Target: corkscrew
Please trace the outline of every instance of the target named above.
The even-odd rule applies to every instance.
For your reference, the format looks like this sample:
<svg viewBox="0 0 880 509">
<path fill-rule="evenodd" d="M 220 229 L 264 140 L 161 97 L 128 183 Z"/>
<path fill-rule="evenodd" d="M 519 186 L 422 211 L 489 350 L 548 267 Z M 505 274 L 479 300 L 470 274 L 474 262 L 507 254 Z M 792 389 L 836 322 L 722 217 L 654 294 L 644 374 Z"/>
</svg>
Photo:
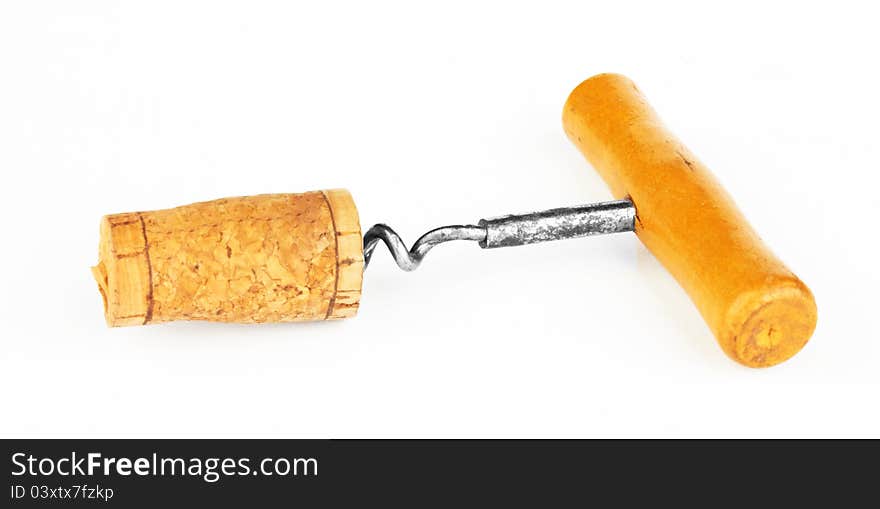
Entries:
<svg viewBox="0 0 880 509">
<path fill-rule="evenodd" d="M 772 366 L 791 357 L 805 345 L 816 325 L 817 311 L 812 292 L 766 246 L 709 170 L 667 130 L 634 83 L 621 75 L 603 74 L 584 81 L 571 93 L 563 108 L 563 126 L 569 138 L 605 180 L 615 201 L 483 219 L 474 224 L 441 226 L 424 234 L 408 248 L 399 235 L 386 224 L 376 224 L 362 236 L 359 215 L 349 192 L 339 189 L 293 194 L 277 194 L 223 199 L 164 210 L 111 214 L 102 219 L 98 263 L 92 270 L 104 302 L 106 322 L 111 326 L 137 325 L 178 320 L 202 320 L 252 323 L 353 318 L 359 309 L 364 273 L 380 241 L 385 244 L 400 269 L 414 271 L 434 247 L 450 241 L 476 241 L 481 248 L 498 248 L 603 234 L 634 232 L 688 293 L 727 356 L 750 367 Z"/>
</svg>

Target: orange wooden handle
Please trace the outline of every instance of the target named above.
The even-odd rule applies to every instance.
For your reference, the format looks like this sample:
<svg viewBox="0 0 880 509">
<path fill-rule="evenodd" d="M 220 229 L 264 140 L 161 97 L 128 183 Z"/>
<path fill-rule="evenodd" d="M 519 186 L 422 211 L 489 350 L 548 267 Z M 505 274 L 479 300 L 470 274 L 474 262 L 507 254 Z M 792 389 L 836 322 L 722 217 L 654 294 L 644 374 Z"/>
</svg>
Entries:
<svg viewBox="0 0 880 509">
<path fill-rule="evenodd" d="M 603 74 L 584 81 L 571 93 L 564 107 L 563 122 L 567 134 L 605 181 L 617 198 L 630 197 L 637 209 L 636 233 L 649 250 L 661 261 L 689 294 L 725 352 L 740 363 L 753 367 L 771 366 L 790 358 L 806 344 L 816 326 L 817 312 L 813 294 L 764 244 L 708 169 L 669 132 L 632 81 L 621 75 Z"/>
</svg>

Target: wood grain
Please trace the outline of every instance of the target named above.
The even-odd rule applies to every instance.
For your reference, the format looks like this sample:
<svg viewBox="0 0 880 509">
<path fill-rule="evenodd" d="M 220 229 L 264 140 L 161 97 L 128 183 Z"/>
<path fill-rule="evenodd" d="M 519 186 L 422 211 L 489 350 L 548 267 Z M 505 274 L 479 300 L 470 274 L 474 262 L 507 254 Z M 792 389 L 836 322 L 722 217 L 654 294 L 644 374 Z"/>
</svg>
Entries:
<svg viewBox="0 0 880 509">
<path fill-rule="evenodd" d="M 806 344 L 816 326 L 817 312 L 814 298 L 808 287 L 774 255 L 748 223 L 731 198 L 707 168 L 666 128 L 633 82 L 621 75 L 603 74 L 586 80 L 575 89 L 566 102 L 563 115 L 564 127 L 569 137 L 603 178 L 617 198 L 631 197 L 637 209 L 636 233 L 645 245 L 667 268 L 691 297 L 723 349 L 733 359 L 752 367 L 770 366 L 788 359 Z"/>
</svg>

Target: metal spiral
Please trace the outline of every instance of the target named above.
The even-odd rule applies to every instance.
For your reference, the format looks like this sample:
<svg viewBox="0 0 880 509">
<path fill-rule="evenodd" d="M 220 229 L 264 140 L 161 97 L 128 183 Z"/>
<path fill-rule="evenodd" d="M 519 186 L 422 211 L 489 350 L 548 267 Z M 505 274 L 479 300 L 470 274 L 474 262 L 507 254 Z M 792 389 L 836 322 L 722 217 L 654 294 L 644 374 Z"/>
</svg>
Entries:
<svg viewBox="0 0 880 509">
<path fill-rule="evenodd" d="M 413 271 L 419 266 L 427 252 L 437 245 L 448 241 L 461 240 L 484 242 L 488 233 L 485 227 L 470 225 L 456 225 L 441 227 L 430 231 L 421 236 L 409 250 L 401 238 L 395 231 L 385 224 L 376 224 L 364 234 L 364 268 L 368 266 L 373 252 L 379 241 L 383 241 L 388 248 L 397 264 L 403 271 Z"/>
<path fill-rule="evenodd" d="M 480 220 L 478 225 L 459 225 L 445 226 L 430 231 L 420 237 L 409 250 L 398 234 L 385 224 L 377 224 L 368 230 L 363 239 L 365 267 L 369 264 L 373 251 L 380 240 L 385 243 L 399 267 L 405 271 L 412 271 L 417 268 L 429 250 L 441 243 L 456 240 L 477 241 L 481 248 L 499 248 L 604 234 L 635 231 L 636 206 L 628 199 L 620 200 L 513 215 L 509 215 Z"/>
</svg>

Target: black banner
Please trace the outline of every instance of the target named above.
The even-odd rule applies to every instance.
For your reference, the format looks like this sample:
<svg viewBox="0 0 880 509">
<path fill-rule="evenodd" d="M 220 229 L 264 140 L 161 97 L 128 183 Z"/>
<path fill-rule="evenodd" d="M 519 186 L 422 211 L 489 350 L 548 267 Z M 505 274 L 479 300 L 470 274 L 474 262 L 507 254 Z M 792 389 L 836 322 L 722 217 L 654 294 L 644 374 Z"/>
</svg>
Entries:
<svg viewBox="0 0 880 509">
<path fill-rule="evenodd" d="M 284 506 L 331 507 L 356 505 L 417 507 L 441 501 L 453 506 L 494 505 L 503 501 L 529 502 L 535 506 L 588 505 L 603 499 L 620 503 L 701 500 L 754 502 L 760 492 L 762 501 L 774 500 L 787 503 L 834 489 L 839 500 L 870 492 L 878 480 L 878 442 L 738 441 L 446 441 L 274 440 L 9 440 L 3 442 L 7 479 L 6 507 L 145 507 L 195 505 L 205 507 Z"/>
</svg>

